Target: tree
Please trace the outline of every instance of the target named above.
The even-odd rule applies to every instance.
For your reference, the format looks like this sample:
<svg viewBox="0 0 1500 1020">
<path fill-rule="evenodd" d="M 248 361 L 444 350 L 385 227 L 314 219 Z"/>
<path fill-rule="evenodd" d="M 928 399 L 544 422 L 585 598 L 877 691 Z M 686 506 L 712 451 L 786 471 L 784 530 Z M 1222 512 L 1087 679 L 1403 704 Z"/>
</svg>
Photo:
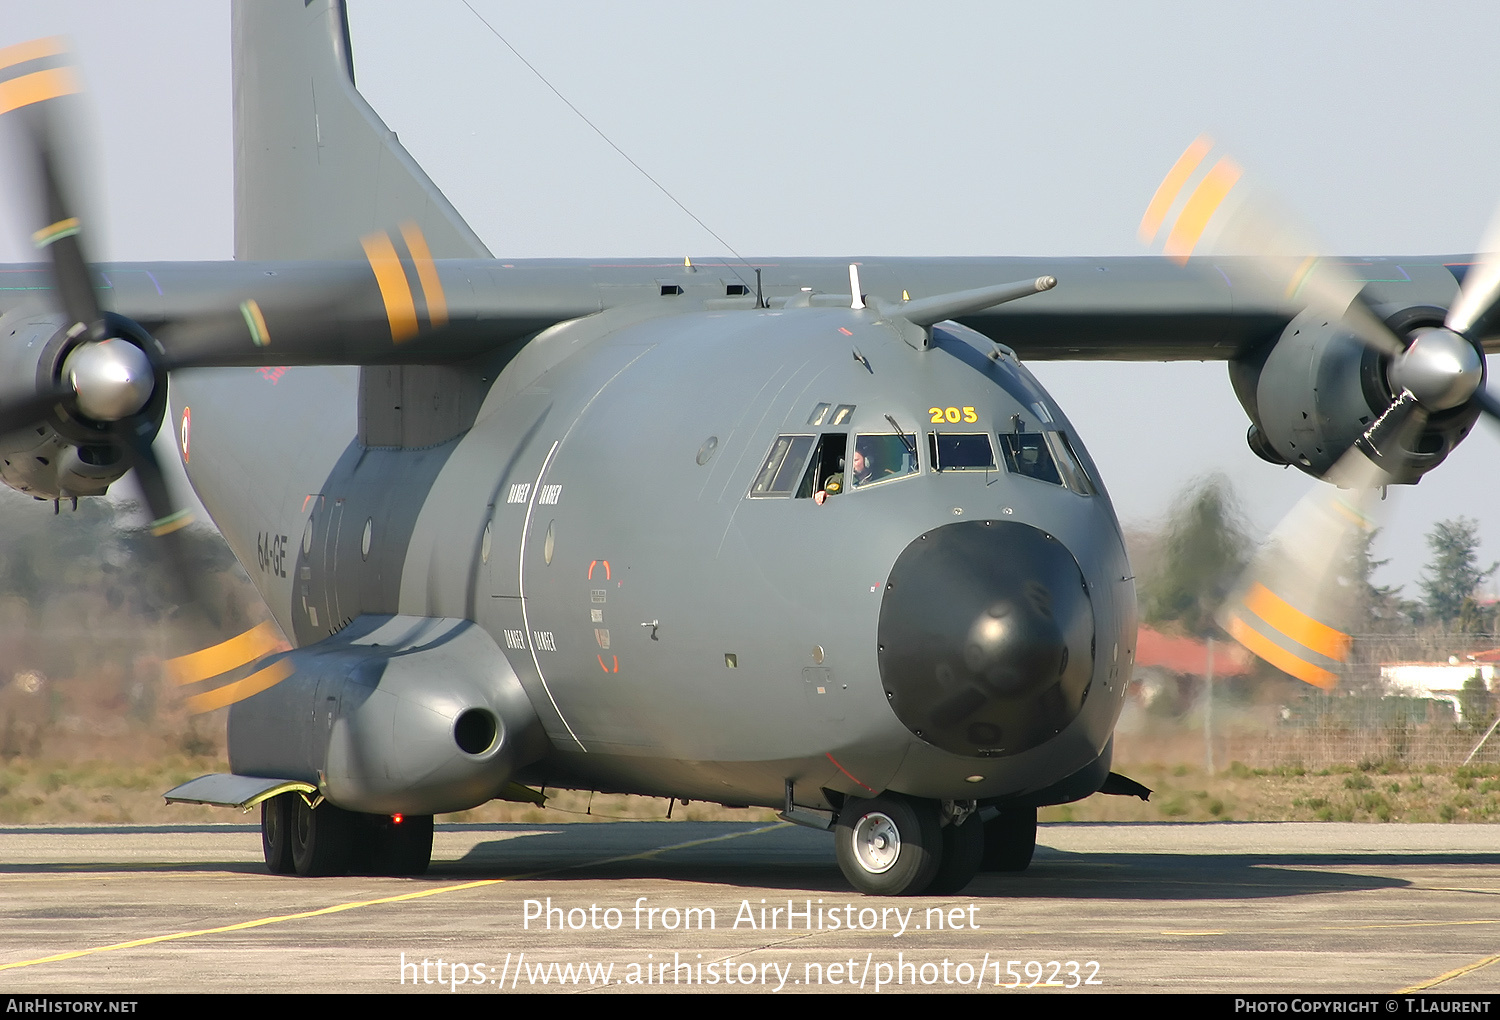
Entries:
<svg viewBox="0 0 1500 1020">
<path fill-rule="evenodd" d="M 1356 632 L 1369 632 L 1389 629 L 1391 625 L 1405 626 L 1400 588 L 1387 585 L 1377 586 L 1372 581 L 1374 572 L 1389 563 L 1388 559 L 1376 560 L 1372 558 L 1372 549 L 1381 529 L 1370 529 L 1359 534 L 1354 541 L 1349 559 L 1343 571 L 1343 579 L 1354 586 L 1355 602 L 1351 625 Z"/>
<path fill-rule="evenodd" d="M 1494 717 L 1494 703 L 1493 696 L 1487 687 L 1480 671 L 1476 669 L 1473 675 L 1466 679 L 1459 695 L 1464 725 L 1470 729 L 1480 731 L 1488 728 Z"/>
<path fill-rule="evenodd" d="M 1369 529 L 1353 534 L 1348 554 L 1333 585 L 1335 589 L 1345 591 L 1350 602 L 1341 608 L 1345 614 L 1322 621 L 1350 633 L 1353 643 L 1340 683 L 1357 691 L 1383 692 L 1380 663 L 1410 657 L 1403 653 L 1409 646 L 1404 639 L 1410 632 L 1409 605 L 1402 597 L 1399 586 L 1375 585 L 1372 574 L 1390 561 L 1373 559 L 1372 548 L 1381 530 Z"/>
<path fill-rule="evenodd" d="M 1495 573 L 1500 561 L 1482 570 L 1478 565 L 1479 538 L 1477 522 L 1469 518 L 1460 518 L 1438 522 L 1426 538 L 1433 557 L 1420 580 L 1425 611 L 1429 617 L 1446 625 L 1459 624 L 1462 630 L 1482 630 L 1484 623 L 1475 596 L 1480 585 Z"/>
<path fill-rule="evenodd" d="M 1143 616 L 1151 624 L 1174 624 L 1195 637 L 1212 634 L 1214 614 L 1247 561 L 1251 545 L 1238 499 L 1228 478 L 1217 473 L 1197 481 L 1179 497 L 1167 523 L 1159 568 L 1143 587 Z"/>
</svg>

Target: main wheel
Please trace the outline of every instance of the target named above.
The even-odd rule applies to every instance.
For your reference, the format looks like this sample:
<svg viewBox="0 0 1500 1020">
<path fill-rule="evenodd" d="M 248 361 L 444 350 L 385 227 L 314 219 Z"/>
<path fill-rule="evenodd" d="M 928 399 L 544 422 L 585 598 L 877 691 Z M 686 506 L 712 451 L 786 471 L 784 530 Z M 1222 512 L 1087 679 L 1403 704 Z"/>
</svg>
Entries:
<svg viewBox="0 0 1500 1020">
<path fill-rule="evenodd" d="M 432 816 L 407 816 L 398 821 L 390 816 L 370 816 L 373 839 L 371 858 L 371 872 L 376 875 L 411 876 L 425 874 L 430 862 L 434 829 Z"/>
<path fill-rule="evenodd" d="M 982 862 L 982 870 L 1018 872 L 1026 870 L 1032 860 L 1036 843 L 1037 811 L 1035 807 L 1001 809 L 997 816 L 984 823 L 984 850 Z"/>
<path fill-rule="evenodd" d="M 291 835 L 290 835 L 292 800 L 301 800 L 298 794 L 282 794 L 262 802 L 262 816 L 261 820 L 263 855 L 269 871 L 273 874 L 291 874 L 294 870 Z"/>
<path fill-rule="evenodd" d="M 305 877 L 335 875 L 346 872 L 353 854 L 354 830 L 349 813 L 327 802 L 322 803 L 314 810 L 303 796 L 295 795 L 292 803 L 290 832 L 294 867 L 297 874 Z"/>
<path fill-rule="evenodd" d="M 977 815 L 970 815 L 962 825 L 949 825 L 942 827 L 942 856 L 936 875 L 925 891 L 931 895 L 948 895 L 958 893 L 967 886 L 979 870 L 986 846 L 984 825 Z"/>
<path fill-rule="evenodd" d="M 837 860 L 846 878 L 861 892 L 878 895 L 916 895 L 925 891 L 939 870 L 943 843 L 936 802 L 906 797 L 898 794 L 885 794 L 869 800 L 850 798 L 840 811 L 835 831 Z"/>
</svg>

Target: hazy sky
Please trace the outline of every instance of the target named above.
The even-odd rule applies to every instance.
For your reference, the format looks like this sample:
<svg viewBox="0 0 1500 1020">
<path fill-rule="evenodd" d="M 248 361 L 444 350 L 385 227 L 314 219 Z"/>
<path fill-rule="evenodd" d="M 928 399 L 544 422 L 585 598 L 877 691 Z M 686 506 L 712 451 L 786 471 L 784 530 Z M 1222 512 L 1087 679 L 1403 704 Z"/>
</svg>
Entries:
<svg viewBox="0 0 1500 1020">
<path fill-rule="evenodd" d="M 1500 33 L 1500 3 L 1154 3 L 904 3 L 519 3 L 473 0 L 475 7 L 595 123 L 743 255 L 1075 255 L 1136 253 L 1135 226 L 1159 179 L 1192 137 L 1207 129 L 1339 254 L 1448 254 L 1472 250 L 1500 195 L 1500 68 L 1491 51 Z M 459 0 L 350 3 L 357 74 L 363 92 L 494 252 L 506 256 L 712 256 L 726 253 L 565 108 Z M 0 45 L 57 32 L 72 36 L 88 81 L 98 131 L 100 196 L 106 212 L 100 259 L 228 259 L 233 245 L 228 3 L 0 0 Z M 1221 364 L 1128 365 L 1039 363 L 1032 366 L 1079 427 L 1127 524 L 1160 517 L 1187 481 L 1214 470 L 1231 476 L 1257 529 L 1268 530 L 1313 481 L 1259 462 L 1244 445 L 1246 423 Z M 1378 579 L 1413 587 L 1425 561 L 1424 535 L 1434 521 L 1462 514 L 1480 519 L 1489 558 L 1500 558 L 1500 431 L 1484 427 L 1418 488 L 1393 494 L 1379 554 L 1393 561 Z M 0 220 L 0 261 L 24 257 L 12 222 Z"/>
</svg>

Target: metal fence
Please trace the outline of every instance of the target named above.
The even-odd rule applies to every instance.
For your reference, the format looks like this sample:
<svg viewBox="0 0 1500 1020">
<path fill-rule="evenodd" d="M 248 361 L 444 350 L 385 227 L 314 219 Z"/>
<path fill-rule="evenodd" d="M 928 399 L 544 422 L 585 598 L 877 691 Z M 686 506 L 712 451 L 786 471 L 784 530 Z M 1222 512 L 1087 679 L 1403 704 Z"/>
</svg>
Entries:
<svg viewBox="0 0 1500 1020">
<path fill-rule="evenodd" d="M 1201 677 L 1154 675 L 1144 670 L 1133 694 L 1136 721 L 1147 720 L 1138 731 L 1152 753 L 1220 771 L 1235 761 L 1251 768 L 1303 767 L 1312 770 L 1341 766 L 1380 763 L 1404 767 L 1480 765 L 1500 766 L 1500 679 L 1485 682 L 1476 654 L 1500 647 L 1500 634 L 1370 634 L 1356 639 L 1351 660 L 1343 666 L 1337 687 L 1327 692 L 1285 678 L 1262 664 L 1254 676 L 1216 682 L 1210 697 Z M 1420 696 L 1391 683 L 1389 668 L 1394 663 L 1445 665 L 1468 681 L 1466 688 Z M 1175 704 L 1165 709 L 1151 700 L 1164 689 Z"/>
</svg>

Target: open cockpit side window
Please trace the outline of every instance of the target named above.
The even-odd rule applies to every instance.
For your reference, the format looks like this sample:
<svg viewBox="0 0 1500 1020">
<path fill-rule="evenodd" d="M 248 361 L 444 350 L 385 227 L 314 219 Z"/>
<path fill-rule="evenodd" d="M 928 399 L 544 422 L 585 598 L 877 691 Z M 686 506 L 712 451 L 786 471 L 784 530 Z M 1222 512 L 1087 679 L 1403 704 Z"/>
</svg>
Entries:
<svg viewBox="0 0 1500 1020">
<path fill-rule="evenodd" d="M 845 456 L 847 444 L 847 433 L 826 433 L 819 440 L 816 452 L 810 461 L 796 493 L 796 498 L 810 498 L 820 491 L 834 496 L 842 491 L 845 471 Z"/>
</svg>

